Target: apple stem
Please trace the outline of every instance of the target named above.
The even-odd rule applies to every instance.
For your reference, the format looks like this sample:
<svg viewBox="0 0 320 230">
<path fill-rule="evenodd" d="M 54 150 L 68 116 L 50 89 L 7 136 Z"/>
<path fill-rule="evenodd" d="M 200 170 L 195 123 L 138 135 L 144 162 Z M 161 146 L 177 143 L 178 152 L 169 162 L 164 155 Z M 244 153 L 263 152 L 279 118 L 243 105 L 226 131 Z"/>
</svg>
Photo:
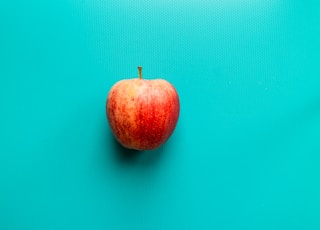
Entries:
<svg viewBox="0 0 320 230">
<path fill-rule="evenodd" d="M 138 73 L 139 79 L 142 79 L 142 66 L 138 66 Z"/>
</svg>

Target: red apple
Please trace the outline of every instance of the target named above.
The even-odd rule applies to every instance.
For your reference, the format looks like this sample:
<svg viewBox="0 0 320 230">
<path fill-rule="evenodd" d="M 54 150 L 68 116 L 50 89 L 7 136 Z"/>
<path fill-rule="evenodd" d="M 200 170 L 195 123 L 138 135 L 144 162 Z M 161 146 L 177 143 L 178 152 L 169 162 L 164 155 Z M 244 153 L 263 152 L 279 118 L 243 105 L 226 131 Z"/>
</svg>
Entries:
<svg viewBox="0 0 320 230">
<path fill-rule="evenodd" d="M 180 108 L 179 98 L 176 90 L 168 81 L 161 79 L 148 80 L 142 79 L 142 67 L 138 67 L 139 73 L 139 78 L 122 80 L 116 83 L 111 89 L 108 95 L 106 105 L 106 111 L 108 120 L 111 130 L 118 142 L 126 148 L 140 150 L 149 150 L 154 149 L 165 143 L 174 131 L 178 120 Z"/>
</svg>

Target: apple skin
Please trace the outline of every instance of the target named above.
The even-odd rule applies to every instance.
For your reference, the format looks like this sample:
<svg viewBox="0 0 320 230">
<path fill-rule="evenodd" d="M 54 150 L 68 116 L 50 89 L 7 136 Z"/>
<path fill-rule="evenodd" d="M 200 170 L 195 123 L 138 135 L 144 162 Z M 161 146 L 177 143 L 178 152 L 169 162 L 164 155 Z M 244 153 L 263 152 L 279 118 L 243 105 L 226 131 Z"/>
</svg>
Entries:
<svg viewBox="0 0 320 230">
<path fill-rule="evenodd" d="M 173 132 L 176 126 L 179 117 L 180 107 L 179 97 L 175 88 L 168 81 L 161 79 L 147 80 L 140 78 L 134 79 L 127 79 L 119 81 L 111 88 L 107 98 L 106 107 L 107 118 L 112 132 L 119 143 L 128 149 L 143 150 L 149 150 L 157 148 L 166 142 Z"/>
</svg>

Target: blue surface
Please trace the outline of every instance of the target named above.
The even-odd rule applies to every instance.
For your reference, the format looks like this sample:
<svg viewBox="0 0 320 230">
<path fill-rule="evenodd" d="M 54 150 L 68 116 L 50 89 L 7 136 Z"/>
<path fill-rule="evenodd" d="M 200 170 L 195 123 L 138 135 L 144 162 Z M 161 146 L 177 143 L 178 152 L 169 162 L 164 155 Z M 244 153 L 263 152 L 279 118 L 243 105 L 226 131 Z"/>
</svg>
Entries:
<svg viewBox="0 0 320 230">
<path fill-rule="evenodd" d="M 0 229 L 264 229 L 320 229 L 320 68 L 320 4 L 316 1 L 283 0 L 258 1 L 250 0 L 204 1 L 189 0 L 129 1 L 61 1 L 16 1 L 0 1 Z M 135 154 L 120 147 L 112 137 L 105 115 L 105 100 L 110 87 L 120 79 L 137 77 L 137 65 L 143 65 L 145 78 L 164 78 L 174 84 L 180 94 L 181 108 L 180 120 L 173 135 L 163 147 L 154 151 Z"/>
</svg>

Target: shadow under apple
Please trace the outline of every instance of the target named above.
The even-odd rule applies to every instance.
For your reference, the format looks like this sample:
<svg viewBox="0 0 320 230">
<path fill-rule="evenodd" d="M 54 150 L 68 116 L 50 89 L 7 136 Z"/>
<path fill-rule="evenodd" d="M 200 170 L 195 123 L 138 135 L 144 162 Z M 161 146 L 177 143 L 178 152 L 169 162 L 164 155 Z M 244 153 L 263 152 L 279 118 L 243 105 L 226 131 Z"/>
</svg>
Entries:
<svg viewBox="0 0 320 230">
<path fill-rule="evenodd" d="M 143 151 L 138 150 L 128 149 L 122 146 L 114 137 L 110 131 L 110 141 L 112 144 L 112 148 L 115 161 L 120 164 L 129 165 L 138 165 L 151 166 L 157 163 L 164 154 L 165 153 L 165 149 L 168 147 L 166 143 L 158 148 L 153 150 L 149 150 Z"/>
</svg>

